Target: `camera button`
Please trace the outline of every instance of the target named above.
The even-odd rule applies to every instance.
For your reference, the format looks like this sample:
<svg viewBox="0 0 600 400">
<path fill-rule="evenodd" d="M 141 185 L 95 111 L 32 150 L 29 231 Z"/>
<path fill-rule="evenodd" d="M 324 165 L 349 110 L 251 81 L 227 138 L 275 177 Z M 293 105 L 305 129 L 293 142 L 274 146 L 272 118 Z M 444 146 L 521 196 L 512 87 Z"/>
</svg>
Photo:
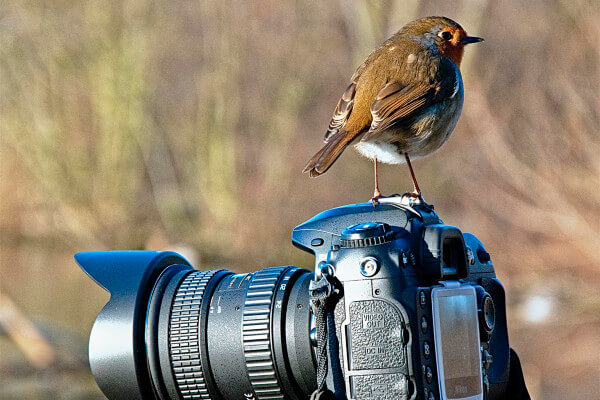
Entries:
<svg viewBox="0 0 600 400">
<path fill-rule="evenodd" d="M 489 253 L 484 249 L 481 248 L 477 250 L 477 257 L 481 263 L 486 263 L 492 260 Z"/>
<path fill-rule="evenodd" d="M 431 383 L 433 379 L 433 373 L 431 368 L 429 367 L 427 367 L 425 373 L 425 377 L 428 384 L 432 384 Z"/>
<path fill-rule="evenodd" d="M 379 270 L 379 263 L 377 259 L 373 257 L 368 257 L 364 260 L 363 260 L 360 266 L 360 271 L 363 276 L 367 277 L 371 277 L 375 275 L 376 275 Z"/>
<path fill-rule="evenodd" d="M 425 307 L 427 304 L 427 297 L 425 292 L 424 291 L 420 291 L 419 296 L 419 303 L 421 308 L 425 308 Z"/>
<path fill-rule="evenodd" d="M 311 240 L 311 246 L 316 247 L 318 247 L 324 244 L 324 240 L 321 238 L 315 238 Z"/>
<path fill-rule="evenodd" d="M 484 350 L 482 355 L 483 363 L 483 368 L 487 370 L 487 368 L 488 370 L 493 362 L 493 356 L 486 350 Z"/>
<path fill-rule="evenodd" d="M 426 340 L 423 344 L 423 353 L 425 358 L 428 360 L 431 354 L 431 350 L 430 345 Z"/>
<path fill-rule="evenodd" d="M 424 316 L 422 316 L 421 319 L 421 325 L 420 323 L 422 333 L 424 334 L 427 332 L 428 328 L 428 322 L 426 317 Z"/>
</svg>

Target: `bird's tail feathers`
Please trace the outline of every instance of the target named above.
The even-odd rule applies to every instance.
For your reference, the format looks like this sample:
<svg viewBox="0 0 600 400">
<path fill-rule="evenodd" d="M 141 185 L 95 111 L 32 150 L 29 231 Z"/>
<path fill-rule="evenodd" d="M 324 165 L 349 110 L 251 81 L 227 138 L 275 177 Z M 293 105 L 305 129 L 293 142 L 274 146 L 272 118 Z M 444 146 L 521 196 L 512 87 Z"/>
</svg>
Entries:
<svg viewBox="0 0 600 400">
<path fill-rule="evenodd" d="M 310 177 L 316 177 L 326 172 L 342 153 L 347 146 L 351 143 L 351 136 L 346 132 L 341 132 L 329 139 L 329 140 L 309 161 L 306 165 L 303 170 L 304 173 L 309 173 Z"/>
</svg>

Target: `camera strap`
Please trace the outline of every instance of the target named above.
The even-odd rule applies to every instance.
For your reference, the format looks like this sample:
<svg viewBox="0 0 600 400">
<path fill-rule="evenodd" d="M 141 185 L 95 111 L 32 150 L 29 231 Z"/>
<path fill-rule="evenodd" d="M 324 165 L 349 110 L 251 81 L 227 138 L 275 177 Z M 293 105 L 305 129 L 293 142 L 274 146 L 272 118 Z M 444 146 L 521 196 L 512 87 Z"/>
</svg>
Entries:
<svg viewBox="0 0 600 400">
<path fill-rule="evenodd" d="M 311 281 L 309 288 L 311 305 L 315 319 L 316 329 L 317 355 L 317 388 L 311 396 L 310 400 L 334 400 L 335 396 L 333 392 L 326 387 L 326 379 L 328 372 L 328 360 L 330 336 L 336 334 L 335 329 L 335 325 L 328 322 L 333 319 L 333 313 L 336 304 L 339 298 L 340 289 L 339 282 L 335 277 L 327 273 L 327 269 L 323 268 L 320 279 L 316 281 Z"/>
</svg>

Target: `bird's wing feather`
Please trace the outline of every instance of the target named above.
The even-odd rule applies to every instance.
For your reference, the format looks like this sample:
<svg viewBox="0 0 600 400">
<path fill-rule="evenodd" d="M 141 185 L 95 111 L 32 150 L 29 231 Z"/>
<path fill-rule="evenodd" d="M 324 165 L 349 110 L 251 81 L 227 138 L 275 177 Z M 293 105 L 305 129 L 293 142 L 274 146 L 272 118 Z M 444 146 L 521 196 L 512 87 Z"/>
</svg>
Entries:
<svg viewBox="0 0 600 400">
<path fill-rule="evenodd" d="M 326 143 L 331 139 L 331 137 L 342 130 L 348 119 L 352 110 L 358 78 L 357 76 L 348 87 L 340 99 L 335 109 L 323 141 Z"/>
<path fill-rule="evenodd" d="M 362 142 L 368 140 L 408 117 L 414 114 L 433 103 L 436 96 L 436 86 L 430 84 L 402 86 L 400 83 L 389 83 L 381 89 L 371 107 L 372 121 L 369 131 L 361 138 Z"/>
<path fill-rule="evenodd" d="M 403 85 L 397 82 L 388 82 L 378 93 L 371 107 L 372 121 L 369 131 L 362 136 L 361 141 L 369 140 L 392 126 L 418 114 L 423 110 L 447 98 L 450 94 L 454 92 L 460 76 L 454 73 L 445 73 L 441 80 L 427 83 L 407 85 Z"/>
<path fill-rule="evenodd" d="M 362 74 L 372 62 L 374 58 L 378 55 L 381 48 L 380 48 L 373 51 L 361 65 L 355 71 L 351 78 L 351 82 L 338 102 L 335 109 L 324 138 L 324 142 L 327 143 L 338 133 L 344 133 L 344 128 L 349 119 L 353 109 L 358 82 Z"/>
</svg>

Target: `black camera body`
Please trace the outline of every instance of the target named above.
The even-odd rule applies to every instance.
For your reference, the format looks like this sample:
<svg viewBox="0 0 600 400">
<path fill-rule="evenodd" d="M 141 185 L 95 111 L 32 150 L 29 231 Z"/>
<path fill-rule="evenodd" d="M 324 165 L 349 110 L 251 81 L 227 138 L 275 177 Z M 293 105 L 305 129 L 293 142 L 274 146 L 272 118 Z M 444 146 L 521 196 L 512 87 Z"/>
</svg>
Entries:
<svg viewBox="0 0 600 400">
<path fill-rule="evenodd" d="M 315 254 L 317 275 L 324 267 L 342 283 L 343 294 L 335 310 L 336 335 L 339 343 L 339 363 L 329 363 L 328 385 L 338 398 L 359 399 L 411 399 L 414 392 L 424 399 L 453 398 L 472 398 L 477 389 L 473 387 L 465 389 L 464 382 L 454 382 L 457 389 L 464 388 L 467 394 L 451 393 L 451 397 L 440 397 L 440 370 L 437 364 L 432 291 L 437 288 L 472 288 L 475 295 L 479 335 L 477 341 L 478 367 L 481 371 L 480 382 L 469 382 L 483 386 L 480 393 L 489 392 L 489 398 L 501 398 L 508 384 L 509 350 L 503 286 L 496 278 L 490 257 L 479 240 L 472 234 L 462 234 L 458 228 L 444 225 L 429 205 L 406 206 L 393 200 L 374 206 L 368 202 L 325 211 L 293 230 L 293 244 Z M 344 382 L 336 382 L 336 364 L 343 370 Z"/>
<path fill-rule="evenodd" d="M 473 235 L 443 224 L 430 205 L 405 203 L 399 197 L 335 208 L 324 212 L 293 229 L 293 244 L 315 255 L 315 273 L 297 267 L 270 267 L 250 274 L 234 274 L 226 270 L 196 271 L 178 254 L 167 252 L 100 252 L 79 254 L 75 257 L 85 272 L 111 293 L 111 299 L 97 317 L 90 338 L 90 362 L 95 379 L 109 399 L 308 399 L 317 386 L 317 348 L 309 287 L 326 273 L 339 283 L 340 294 L 333 312 L 333 328 L 329 339 L 327 385 L 337 399 L 372 400 L 405 399 L 504 399 L 508 383 L 510 358 L 503 287 L 496 278 L 490 258 L 480 241 Z"/>
</svg>

